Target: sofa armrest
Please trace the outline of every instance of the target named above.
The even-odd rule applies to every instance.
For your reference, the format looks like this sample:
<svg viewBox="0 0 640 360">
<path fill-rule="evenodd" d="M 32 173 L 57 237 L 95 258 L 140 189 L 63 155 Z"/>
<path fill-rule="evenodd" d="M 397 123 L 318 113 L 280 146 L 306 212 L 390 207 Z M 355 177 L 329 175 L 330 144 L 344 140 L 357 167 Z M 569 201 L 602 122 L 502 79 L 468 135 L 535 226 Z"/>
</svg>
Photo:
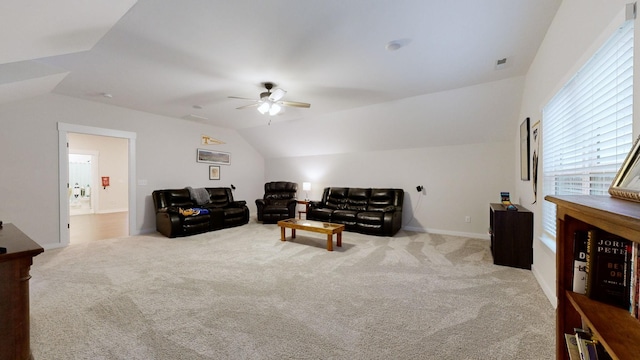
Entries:
<svg viewBox="0 0 640 360">
<path fill-rule="evenodd" d="M 309 209 L 322 208 L 323 206 L 322 202 L 320 201 L 309 201 Z"/>
<path fill-rule="evenodd" d="M 242 200 L 237 200 L 239 201 L 234 201 L 229 203 L 229 207 L 233 207 L 240 208 L 246 206 L 246 201 Z"/>
<path fill-rule="evenodd" d="M 157 231 L 166 236 L 170 238 L 176 237 L 181 231 L 182 225 L 182 217 L 179 213 L 175 212 L 169 211 L 170 208 L 164 208 L 156 214 L 156 227 Z"/>
</svg>

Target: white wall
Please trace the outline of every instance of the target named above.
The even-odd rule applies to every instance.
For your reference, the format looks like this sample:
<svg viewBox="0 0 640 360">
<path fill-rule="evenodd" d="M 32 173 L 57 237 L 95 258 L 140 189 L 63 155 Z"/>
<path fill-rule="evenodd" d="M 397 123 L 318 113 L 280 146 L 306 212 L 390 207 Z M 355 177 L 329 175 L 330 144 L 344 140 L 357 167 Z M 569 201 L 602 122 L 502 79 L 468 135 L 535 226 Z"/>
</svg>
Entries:
<svg viewBox="0 0 640 360">
<path fill-rule="evenodd" d="M 136 170 L 138 185 L 136 189 L 136 227 L 129 230 L 134 234 L 155 231 L 155 217 L 152 205 L 151 192 L 156 189 L 210 186 L 210 187 L 235 185 L 238 189 L 234 193 L 235 200 L 246 200 L 251 212 L 255 214 L 255 199 L 263 196 L 264 162 L 262 156 L 253 149 L 236 131 L 178 119 L 174 119 L 53 94 L 17 102 L 0 105 L 0 151 L 3 155 L 2 169 L 0 173 L 0 220 L 13 223 L 34 240 L 44 247 L 54 247 L 60 245 L 59 232 L 58 134 L 57 127 L 58 122 L 126 131 L 136 133 Z M 215 149 L 232 153 L 230 165 L 221 165 L 221 180 L 209 180 L 207 164 L 196 162 L 196 148 Z M 200 145 L 200 138 L 202 134 L 224 141 L 222 145 Z"/>
<path fill-rule="evenodd" d="M 354 187 L 390 187 L 404 189 L 403 228 L 407 230 L 472 236 L 482 238 L 488 238 L 487 231 L 489 223 L 489 202 L 499 202 L 501 191 L 514 191 L 513 172 L 514 156 L 511 142 L 499 143 L 486 143 L 357 153 L 272 159 L 266 159 L 266 181 L 293 181 L 299 184 L 299 198 L 305 198 L 301 182 L 309 181 L 313 187 L 308 196 L 313 200 L 319 200 L 325 187 L 337 186 Z M 416 185 L 422 185 L 426 189 L 421 193 L 417 192 Z M 471 216 L 471 223 L 465 223 L 465 216 Z"/>
<path fill-rule="evenodd" d="M 561 5 L 533 62 L 526 77 L 519 121 L 527 117 L 531 118 L 532 124 L 541 119 L 543 127 L 542 108 L 591 56 L 624 20 L 624 7 L 628 0 L 589 1 L 577 0 L 564 0 Z M 538 198 L 535 206 L 531 206 L 530 210 L 534 211 L 534 264 L 532 269 L 542 288 L 552 303 L 556 304 L 555 282 L 556 268 L 554 243 L 547 245 L 541 238 L 541 224 L 543 196 L 542 184 L 540 180 L 538 187 Z M 520 177 L 517 159 L 515 176 L 516 180 L 517 197 L 525 204 L 535 202 L 531 182 L 519 181 Z M 636 88 L 634 118 L 635 128 L 638 129 L 638 98 L 639 92 Z M 636 47 L 635 64 L 637 70 L 639 58 L 637 45 L 640 37 L 636 20 Z M 517 141 L 513 151 L 519 151 L 519 145 Z M 636 83 L 639 71 L 635 71 Z M 519 133 L 514 137 L 519 140 Z M 538 167 L 542 170 L 542 162 Z"/>
</svg>

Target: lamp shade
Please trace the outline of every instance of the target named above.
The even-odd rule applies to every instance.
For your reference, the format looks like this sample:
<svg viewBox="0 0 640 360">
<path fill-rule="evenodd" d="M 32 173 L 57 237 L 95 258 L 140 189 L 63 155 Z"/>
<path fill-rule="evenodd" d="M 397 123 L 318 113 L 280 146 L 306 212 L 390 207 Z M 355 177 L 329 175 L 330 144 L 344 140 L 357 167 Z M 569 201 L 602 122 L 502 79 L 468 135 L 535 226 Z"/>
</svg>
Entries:
<svg viewBox="0 0 640 360">
<path fill-rule="evenodd" d="M 303 182 L 302 187 L 304 192 L 305 191 L 310 191 L 311 189 L 311 183 L 309 182 Z"/>
</svg>

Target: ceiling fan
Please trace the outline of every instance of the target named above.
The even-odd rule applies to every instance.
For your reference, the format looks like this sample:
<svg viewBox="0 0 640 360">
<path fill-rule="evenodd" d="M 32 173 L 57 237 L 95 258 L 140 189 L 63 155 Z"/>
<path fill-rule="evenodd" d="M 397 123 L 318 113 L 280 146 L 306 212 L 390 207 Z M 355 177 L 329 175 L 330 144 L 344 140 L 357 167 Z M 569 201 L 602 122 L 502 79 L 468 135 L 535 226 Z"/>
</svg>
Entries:
<svg viewBox="0 0 640 360">
<path fill-rule="evenodd" d="M 257 107 L 258 111 L 262 114 L 276 115 L 282 110 L 282 106 L 305 108 L 310 108 L 310 104 L 301 102 L 287 101 L 282 100 L 287 91 L 277 88 L 271 91 L 274 87 L 276 85 L 270 82 L 265 82 L 263 84 L 267 91 L 260 93 L 259 100 L 241 97 L 229 96 L 229 98 L 252 101 L 255 103 L 239 107 L 236 109 L 243 109 Z"/>
</svg>

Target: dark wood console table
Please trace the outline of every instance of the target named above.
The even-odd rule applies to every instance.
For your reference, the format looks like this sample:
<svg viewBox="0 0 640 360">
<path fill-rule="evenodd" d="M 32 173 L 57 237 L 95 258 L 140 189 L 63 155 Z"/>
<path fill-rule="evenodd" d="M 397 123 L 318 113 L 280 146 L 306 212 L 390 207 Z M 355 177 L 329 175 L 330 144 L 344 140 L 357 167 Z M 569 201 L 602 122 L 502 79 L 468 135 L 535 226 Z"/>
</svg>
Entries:
<svg viewBox="0 0 640 360">
<path fill-rule="evenodd" d="M 4 224 L 0 229 L 0 247 L 6 248 L 7 252 L 0 255 L 0 360 L 16 360 L 33 359 L 30 347 L 29 281 L 30 277 L 29 273 L 34 257 L 45 250 L 12 224 Z"/>
</svg>

